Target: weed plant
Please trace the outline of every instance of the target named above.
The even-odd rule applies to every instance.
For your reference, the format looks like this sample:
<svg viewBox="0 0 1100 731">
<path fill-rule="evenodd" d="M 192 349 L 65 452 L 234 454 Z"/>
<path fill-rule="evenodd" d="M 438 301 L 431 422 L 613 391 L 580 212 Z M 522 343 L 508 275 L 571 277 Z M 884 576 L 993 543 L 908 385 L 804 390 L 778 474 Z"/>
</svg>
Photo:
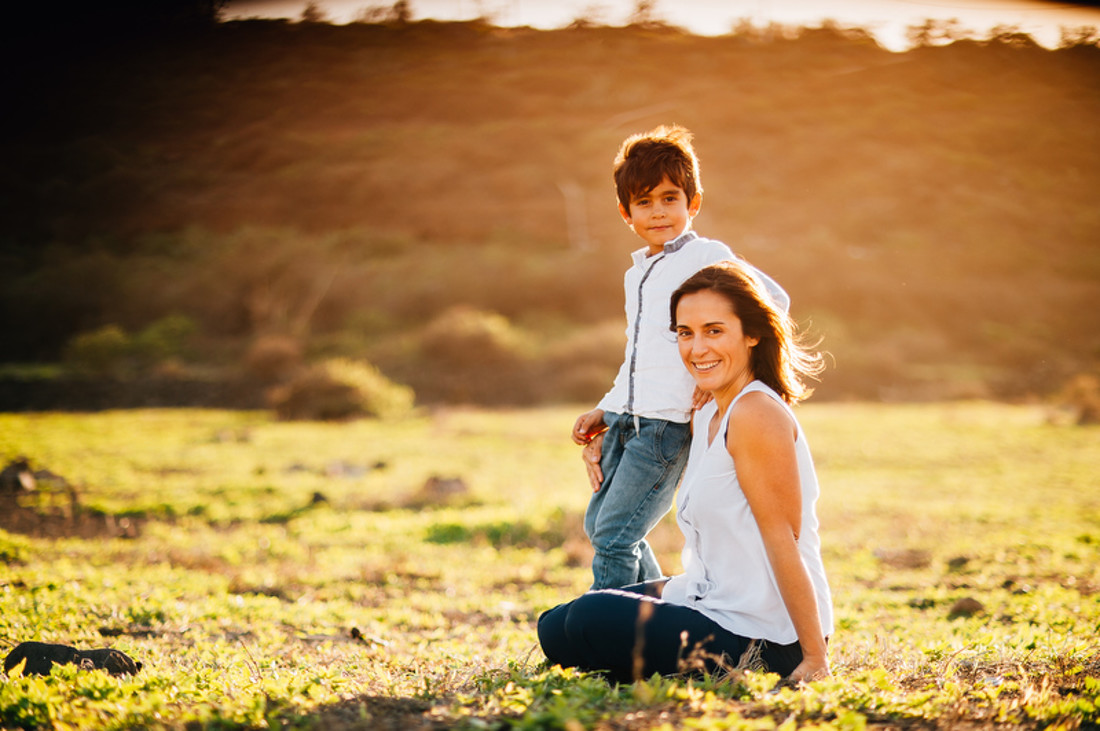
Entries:
<svg viewBox="0 0 1100 731">
<path fill-rule="evenodd" d="M 576 408 L 505 410 L 445 409 L 397 420 L 330 423 L 280 422 L 267 413 L 188 410 L 0 415 L 0 456 L 27 455 L 34 465 L 66 476 L 78 489 L 83 507 L 139 527 L 128 536 L 0 533 L 0 639 L 116 647 L 145 664 L 134 678 L 58 666 L 50 677 L 9 676 L 0 686 L 0 726 L 7 728 L 397 728 L 646 729 L 887 728 L 1089 728 L 1100 724 L 1100 514 L 1095 467 L 1100 461 L 1100 430 L 1053 423 L 1037 407 L 970 403 L 900 406 L 810 402 L 799 410 L 820 471 L 822 535 L 838 616 L 831 647 L 833 678 L 791 688 L 772 675 L 745 672 L 704 678 L 648 678 L 614 687 L 597 676 L 544 665 L 534 628 L 539 612 L 582 592 L 589 583 L 589 549 L 579 527 L 588 492 L 578 452 L 566 437 Z M 413 498 L 431 477 L 461 480 L 468 490 L 461 500 L 429 505 Z M 679 570 L 677 533 L 670 516 L 653 536 L 666 571 Z"/>
</svg>

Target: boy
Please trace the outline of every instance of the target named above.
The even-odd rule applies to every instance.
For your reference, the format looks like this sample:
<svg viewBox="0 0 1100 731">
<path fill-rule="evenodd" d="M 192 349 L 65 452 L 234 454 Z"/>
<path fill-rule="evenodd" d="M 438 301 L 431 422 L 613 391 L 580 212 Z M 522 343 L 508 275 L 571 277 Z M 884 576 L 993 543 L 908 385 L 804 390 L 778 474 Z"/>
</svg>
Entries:
<svg viewBox="0 0 1100 731">
<path fill-rule="evenodd" d="M 633 265 L 624 276 L 627 322 L 625 358 L 613 385 L 596 408 L 579 416 L 571 433 L 576 444 L 585 445 L 585 461 L 594 492 L 585 515 L 585 530 L 594 548 L 592 589 L 615 588 L 662 577 L 661 569 L 645 537 L 669 510 L 687 459 L 691 412 L 697 405 L 692 378 L 682 364 L 674 335 L 669 330 L 669 303 L 672 292 L 689 277 L 710 264 L 734 258 L 726 244 L 697 236 L 690 225 L 700 208 L 702 188 L 690 131 L 675 124 L 626 138 L 613 165 L 620 213 L 625 222 L 646 244 L 632 254 Z M 777 283 L 757 271 L 774 300 L 786 311 L 790 299 Z"/>
</svg>

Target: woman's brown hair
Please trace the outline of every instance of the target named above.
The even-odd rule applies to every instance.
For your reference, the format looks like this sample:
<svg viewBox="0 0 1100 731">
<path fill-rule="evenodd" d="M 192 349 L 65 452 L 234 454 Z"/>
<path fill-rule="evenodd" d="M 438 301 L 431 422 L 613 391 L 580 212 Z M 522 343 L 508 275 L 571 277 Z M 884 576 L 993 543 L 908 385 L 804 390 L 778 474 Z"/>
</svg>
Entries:
<svg viewBox="0 0 1100 731">
<path fill-rule="evenodd" d="M 803 345 L 795 324 L 788 314 L 773 302 L 760 280 L 744 263 L 737 261 L 725 261 L 704 268 L 688 279 L 673 293 L 670 303 L 671 330 L 675 331 L 677 306 L 684 296 L 706 290 L 712 291 L 726 298 L 739 319 L 745 335 L 760 339 L 750 354 L 750 366 L 753 376 L 773 389 L 787 404 L 794 404 L 808 397 L 814 390 L 806 385 L 806 379 L 817 379 L 824 367 L 822 356 Z"/>
</svg>

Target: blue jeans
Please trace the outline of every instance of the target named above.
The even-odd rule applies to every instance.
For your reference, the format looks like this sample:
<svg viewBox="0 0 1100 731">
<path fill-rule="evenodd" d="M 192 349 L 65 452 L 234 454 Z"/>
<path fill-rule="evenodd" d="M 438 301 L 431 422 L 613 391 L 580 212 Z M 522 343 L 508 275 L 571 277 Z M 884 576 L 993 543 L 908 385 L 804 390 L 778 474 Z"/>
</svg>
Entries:
<svg viewBox="0 0 1100 731">
<path fill-rule="evenodd" d="M 608 412 L 605 417 L 608 428 L 603 441 L 601 463 L 604 479 L 600 490 L 594 493 L 587 508 L 584 527 L 594 549 L 592 589 L 616 588 L 662 577 L 657 559 L 645 538 L 672 506 L 675 491 L 686 464 L 691 437 L 690 424 L 643 418 L 638 419 L 639 430 L 635 430 L 635 416 Z"/>
<path fill-rule="evenodd" d="M 779 645 L 734 634 L 694 609 L 662 601 L 658 596 L 665 583 L 664 579 L 616 589 L 589 592 L 577 599 L 544 612 L 538 619 L 538 635 L 541 647 L 550 663 L 604 674 L 613 682 L 628 683 L 657 673 L 663 675 L 709 673 L 744 665 L 754 669 L 765 669 L 785 676 L 790 674 L 802 660 L 801 644 Z M 754 653 L 759 653 L 758 660 L 752 660 Z"/>
</svg>

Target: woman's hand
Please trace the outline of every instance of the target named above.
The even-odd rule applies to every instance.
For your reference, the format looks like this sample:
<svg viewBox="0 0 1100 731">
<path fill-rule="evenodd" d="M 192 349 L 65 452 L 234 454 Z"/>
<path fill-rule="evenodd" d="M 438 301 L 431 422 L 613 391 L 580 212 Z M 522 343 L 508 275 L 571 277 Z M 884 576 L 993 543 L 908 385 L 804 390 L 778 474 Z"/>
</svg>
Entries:
<svg viewBox="0 0 1100 731">
<path fill-rule="evenodd" d="M 791 682 L 810 682 L 826 678 L 831 675 L 827 658 L 825 657 L 818 658 L 804 657 L 803 661 L 798 665 L 788 678 Z"/>
</svg>

